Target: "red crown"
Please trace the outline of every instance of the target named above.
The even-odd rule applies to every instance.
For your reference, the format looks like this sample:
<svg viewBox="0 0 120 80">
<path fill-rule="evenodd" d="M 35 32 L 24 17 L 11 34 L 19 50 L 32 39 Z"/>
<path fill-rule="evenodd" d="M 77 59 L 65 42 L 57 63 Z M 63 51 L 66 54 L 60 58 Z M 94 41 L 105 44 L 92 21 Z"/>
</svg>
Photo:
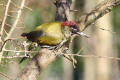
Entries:
<svg viewBox="0 0 120 80">
<path fill-rule="evenodd" d="M 77 23 L 73 21 L 66 21 L 61 24 L 62 27 L 66 26 L 71 27 L 77 29 L 77 31 L 81 31 L 79 29 L 79 27 Z"/>
<path fill-rule="evenodd" d="M 74 26 L 78 26 L 76 22 L 72 21 L 66 21 L 64 22 L 63 22 L 61 26 L 63 27 L 66 26 L 70 26 L 68 27 Z"/>
</svg>

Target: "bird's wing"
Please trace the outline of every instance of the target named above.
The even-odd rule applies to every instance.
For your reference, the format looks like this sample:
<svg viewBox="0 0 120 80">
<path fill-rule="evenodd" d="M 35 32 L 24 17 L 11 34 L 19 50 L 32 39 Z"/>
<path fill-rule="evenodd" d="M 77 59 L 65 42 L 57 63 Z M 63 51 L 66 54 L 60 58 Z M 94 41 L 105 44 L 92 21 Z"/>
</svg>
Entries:
<svg viewBox="0 0 120 80">
<path fill-rule="evenodd" d="M 28 34 L 28 40 L 32 41 L 34 41 L 32 42 L 37 41 L 37 39 L 45 35 L 45 33 L 41 30 L 39 31 L 33 31 L 29 33 Z"/>
<path fill-rule="evenodd" d="M 40 43 L 46 43 L 44 44 L 54 45 L 60 43 L 63 37 L 61 36 L 63 36 L 61 30 L 61 23 L 59 22 L 49 22 L 51 23 L 47 23 L 40 25 L 42 26 L 40 26 L 35 29 L 39 31 L 40 30 L 41 30 L 46 34 L 40 38 L 39 39 Z"/>
</svg>

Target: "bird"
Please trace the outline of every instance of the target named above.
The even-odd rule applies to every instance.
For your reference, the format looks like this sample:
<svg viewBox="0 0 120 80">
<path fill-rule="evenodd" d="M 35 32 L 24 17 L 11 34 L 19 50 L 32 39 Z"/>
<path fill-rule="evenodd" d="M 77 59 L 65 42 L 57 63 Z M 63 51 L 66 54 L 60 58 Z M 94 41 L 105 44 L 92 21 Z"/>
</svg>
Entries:
<svg viewBox="0 0 120 80">
<path fill-rule="evenodd" d="M 88 37 L 88 36 L 81 32 L 80 33 L 79 27 L 77 23 L 73 21 L 66 21 L 64 22 L 48 22 L 41 25 L 37 27 L 36 28 L 35 30 L 28 33 L 22 33 L 21 37 L 22 35 L 22 37 L 26 37 L 29 41 L 36 42 L 42 45 L 42 44 L 45 45 L 50 45 L 50 46 L 59 44 L 60 43 L 65 39 L 69 37 L 74 34 L 78 34 L 83 36 Z"/>
<path fill-rule="evenodd" d="M 36 29 L 32 31 L 27 33 L 22 33 L 21 36 L 27 38 L 28 41 L 35 42 L 39 44 L 41 46 L 51 46 L 49 47 L 53 46 L 57 46 L 58 50 L 68 39 L 70 39 L 72 35 L 76 34 L 81 35 L 87 37 L 88 37 L 87 35 L 81 32 L 80 31 L 78 24 L 74 21 L 69 21 L 59 22 L 53 21 L 55 22 L 48 22 L 44 23 L 39 26 L 35 28 Z M 21 62 L 24 60 L 20 61 Z"/>
</svg>

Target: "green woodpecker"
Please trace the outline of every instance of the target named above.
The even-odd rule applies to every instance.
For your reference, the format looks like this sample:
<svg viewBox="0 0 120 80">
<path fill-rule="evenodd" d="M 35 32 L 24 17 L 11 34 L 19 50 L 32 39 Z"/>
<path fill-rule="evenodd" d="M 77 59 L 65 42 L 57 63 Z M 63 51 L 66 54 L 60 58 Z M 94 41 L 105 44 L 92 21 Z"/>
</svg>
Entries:
<svg viewBox="0 0 120 80">
<path fill-rule="evenodd" d="M 77 34 L 87 37 L 87 35 L 81 32 L 80 33 L 79 26 L 77 25 L 78 24 L 72 21 L 66 21 L 64 22 L 51 22 L 45 23 L 37 27 L 36 28 L 35 30 L 28 33 L 24 33 L 20 36 L 26 37 L 29 41 L 36 42 L 42 45 L 47 45 L 52 46 L 57 45 L 67 38 L 71 37 L 71 35 L 76 34 Z"/>
<path fill-rule="evenodd" d="M 51 22 L 45 23 L 37 27 L 36 28 L 35 30 L 28 33 L 24 33 L 20 36 L 25 37 L 30 41 L 35 42 L 37 42 L 41 47 L 41 45 L 44 46 L 44 45 L 51 46 L 56 46 L 60 44 L 62 45 L 65 41 L 68 41 L 66 40 L 72 36 L 70 35 L 77 34 L 81 35 L 87 37 L 88 37 L 87 35 L 81 32 L 80 33 L 79 27 L 76 22 L 72 21 L 67 21 L 63 22 Z"/>
</svg>

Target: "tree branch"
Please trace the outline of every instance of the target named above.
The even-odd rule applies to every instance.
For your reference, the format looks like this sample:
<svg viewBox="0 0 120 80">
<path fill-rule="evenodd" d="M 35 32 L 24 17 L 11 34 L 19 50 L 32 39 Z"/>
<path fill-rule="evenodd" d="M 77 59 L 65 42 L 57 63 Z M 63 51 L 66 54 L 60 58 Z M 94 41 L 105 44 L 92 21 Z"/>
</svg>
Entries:
<svg viewBox="0 0 120 80">
<path fill-rule="evenodd" d="M 6 19 L 7 19 L 8 11 L 11 0 L 8 0 L 8 2 L 6 6 L 5 13 L 2 23 L 1 27 L 0 36 L 1 34 L 0 41 L 1 43 L 2 41 L 2 39 L 4 27 Z"/>
<path fill-rule="evenodd" d="M 68 20 L 69 20 L 69 14 L 70 10 L 71 0 L 56 0 L 56 2 L 54 3 L 56 7 L 56 14 L 55 21 L 63 21 L 61 22 Z"/>
<path fill-rule="evenodd" d="M 45 69 L 48 65 L 49 64 L 53 62 L 55 60 L 56 56 L 53 52 L 53 51 L 46 49 L 42 49 L 28 64 L 18 76 L 16 80 L 37 80 L 37 76 L 44 70 L 42 69 Z"/>
<path fill-rule="evenodd" d="M 106 0 L 102 2 L 96 6 L 96 8 L 89 13 L 80 17 L 78 23 L 79 21 L 80 30 L 83 31 L 90 25 L 95 22 L 100 18 L 106 14 L 110 12 L 115 8 L 120 5 L 120 0 Z"/>
<path fill-rule="evenodd" d="M 10 30 L 8 34 L 10 34 L 6 36 L 5 41 L 9 39 L 11 36 L 13 32 L 16 27 L 22 12 L 22 10 L 24 7 L 25 0 L 22 0 L 21 3 L 20 7 L 17 13 L 16 19 Z M 3 45 L 5 46 L 3 46 L 1 51 L 0 52 L 0 63 L 1 61 L 4 50 L 3 49 L 5 48 L 6 44 Z"/>
</svg>

